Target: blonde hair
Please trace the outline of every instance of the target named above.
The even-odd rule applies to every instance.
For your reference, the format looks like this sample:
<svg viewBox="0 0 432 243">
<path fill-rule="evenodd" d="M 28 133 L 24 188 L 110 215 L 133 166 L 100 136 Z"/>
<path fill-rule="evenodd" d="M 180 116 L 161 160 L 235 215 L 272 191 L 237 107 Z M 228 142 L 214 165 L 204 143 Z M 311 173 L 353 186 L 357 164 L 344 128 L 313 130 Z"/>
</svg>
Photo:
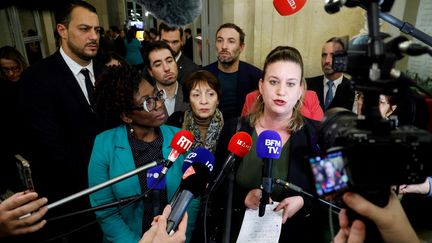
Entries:
<svg viewBox="0 0 432 243">
<path fill-rule="evenodd" d="M 292 115 L 288 122 L 286 129 L 292 132 L 298 131 L 304 124 L 303 118 L 300 111 L 303 103 L 305 92 L 307 88 L 306 81 L 303 74 L 304 70 L 303 65 L 303 61 L 300 52 L 296 49 L 292 47 L 288 46 L 278 46 L 270 52 L 267 56 L 264 64 L 262 80 L 263 78 L 263 81 L 267 71 L 268 65 L 281 61 L 286 61 L 295 63 L 299 65 L 301 69 L 301 76 L 300 85 L 302 88 L 302 93 L 300 98 L 297 102 L 293 108 Z M 259 119 L 263 116 L 264 110 L 264 102 L 262 97 L 260 93 L 257 99 L 251 113 L 250 118 L 250 126 L 256 126 Z"/>
</svg>

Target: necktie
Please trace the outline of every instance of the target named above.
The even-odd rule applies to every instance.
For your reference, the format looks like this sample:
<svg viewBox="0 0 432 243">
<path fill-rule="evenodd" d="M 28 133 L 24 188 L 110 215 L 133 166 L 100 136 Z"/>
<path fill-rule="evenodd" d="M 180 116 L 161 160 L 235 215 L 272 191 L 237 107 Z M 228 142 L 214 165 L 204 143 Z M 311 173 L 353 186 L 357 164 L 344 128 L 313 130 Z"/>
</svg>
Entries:
<svg viewBox="0 0 432 243">
<path fill-rule="evenodd" d="M 80 72 L 84 75 L 85 79 L 85 83 L 87 91 L 89 102 L 92 107 L 94 104 L 94 97 L 93 95 L 94 91 L 94 87 L 92 82 L 91 81 L 89 74 L 89 70 L 87 69 L 82 69 Z"/>
<path fill-rule="evenodd" d="M 332 80 L 329 80 L 327 81 L 328 89 L 325 99 L 325 108 L 326 110 L 329 106 L 332 100 L 334 95 L 333 94 L 333 84 L 334 84 Z"/>
</svg>

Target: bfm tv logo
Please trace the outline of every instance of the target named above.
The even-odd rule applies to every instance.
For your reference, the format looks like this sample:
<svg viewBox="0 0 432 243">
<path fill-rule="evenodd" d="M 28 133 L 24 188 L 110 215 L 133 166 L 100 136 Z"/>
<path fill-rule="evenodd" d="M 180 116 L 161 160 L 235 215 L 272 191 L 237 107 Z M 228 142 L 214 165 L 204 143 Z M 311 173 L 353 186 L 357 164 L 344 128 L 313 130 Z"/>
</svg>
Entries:
<svg viewBox="0 0 432 243">
<path fill-rule="evenodd" d="M 280 149 L 282 146 L 282 142 L 280 140 L 266 139 L 265 140 L 265 146 L 267 147 L 269 155 L 270 154 L 280 154 Z"/>
</svg>

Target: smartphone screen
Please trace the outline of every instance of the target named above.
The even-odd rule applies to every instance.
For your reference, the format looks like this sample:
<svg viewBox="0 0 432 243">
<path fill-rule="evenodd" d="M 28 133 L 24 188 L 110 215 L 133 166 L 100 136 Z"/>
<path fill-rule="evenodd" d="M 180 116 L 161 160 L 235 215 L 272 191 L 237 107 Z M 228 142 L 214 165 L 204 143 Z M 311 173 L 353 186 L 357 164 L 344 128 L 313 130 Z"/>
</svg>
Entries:
<svg viewBox="0 0 432 243">
<path fill-rule="evenodd" d="M 341 150 L 330 152 L 325 155 L 321 156 L 317 156 L 309 158 L 309 160 L 312 170 L 315 181 L 315 185 L 316 191 L 319 196 L 325 196 L 333 194 L 337 192 L 341 192 L 348 188 L 348 181 L 349 179 L 345 167 L 344 159 L 342 151 Z"/>
<path fill-rule="evenodd" d="M 34 191 L 34 186 L 30 167 L 30 163 L 20 155 L 15 155 L 15 157 L 17 160 L 17 162 L 16 162 L 20 178 L 25 189 L 26 190 Z"/>
</svg>

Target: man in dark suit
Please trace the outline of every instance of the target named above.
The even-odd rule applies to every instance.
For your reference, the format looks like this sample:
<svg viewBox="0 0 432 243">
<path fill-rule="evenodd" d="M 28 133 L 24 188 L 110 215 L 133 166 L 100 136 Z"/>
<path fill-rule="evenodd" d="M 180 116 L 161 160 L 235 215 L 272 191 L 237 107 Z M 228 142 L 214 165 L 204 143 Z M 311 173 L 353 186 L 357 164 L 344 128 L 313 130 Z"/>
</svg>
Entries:
<svg viewBox="0 0 432 243">
<path fill-rule="evenodd" d="M 98 51 L 100 26 L 96 9 L 91 5 L 82 1 L 73 1 L 65 5 L 63 9 L 56 12 L 56 29 L 61 39 L 61 46 L 57 52 L 27 69 L 22 78 L 22 85 L 18 103 L 18 111 L 22 121 L 23 143 L 22 154 L 29 160 L 32 166 L 35 186 L 40 196 L 46 196 L 51 203 L 88 188 L 87 175 L 87 170 L 95 136 L 100 132 L 100 120 L 93 110 L 94 101 L 93 92 L 95 80 L 101 72 L 103 67 L 92 61 Z M 87 214 L 68 218 L 48 223 L 42 232 L 41 238 L 46 239 L 71 231 L 95 219 L 94 214 Z M 93 225 L 61 238 L 57 240 L 63 242 L 101 242 L 101 234 L 97 224 Z M 48 218 L 89 208 L 90 204 L 85 196 L 50 210 Z M 31 241 L 38 242 L 36 235 Z"/>
<path fill-rule="evenodd" d="M 204 69 L 214 74 L 219 79 L 222 94 L 219 106 L 218 106 L 223 114 L 225 120 L 240 116 L 245 100 L 247 94 L 257 89 L 258 89 L 258 82 L 262 75 L 262 71 L 256 67 L 246 62 L 240 61 L 239 57 L 245 46 L 244 40 L 246 35 L 240 27 L 232 23 L 226 23 L 221 25 L 216 32 L 216 41 L 217 61 L 204 67 Z"/>
<path fill-rule="evenodd" d="M 145 66 L 147 67 L 147 71 L 151 78 L 156 82 L 156 86 L 158 90 L 165 90 L 166 96 L 164 104 L 168 113 L 168 116 L 177 111 L 184 111 L 188 108 L 188 104 L 184 102 L 182 85 L 177 81 L 178 73 L 177 65 L 175 61 L 173 52 L 168 44 L 162 41 L 153 41 L 148 44 L 145 51 L 146 55 L 144 59 Z"/>
<path fill-rule="evenodd" d="M 177 80 L 182 86 L 187 77 L 187 76 L 196 71 L 200 70 L 199 66 L 197 65 L 183 53 L 182 53 L 181 49 L 183 44 L 183 29 L 176 27 L 171 27 L 164 23 L 159 24 L 159 32 L 160 40 L 166 42 L 171 48 L 178 67 L 178 75 Z"/>
<path fill-rule="evenodd" d="M 184 54 L 190 59 L 193 60 L 193 40 L 192 33 L 190 28 L 188 28 L 184 30 L 185 35 L 185 39 L 183 49 Z"/>
<path fill-rule="evenodd" d="M 345 45 L 341 39 L 334 37 L 327 40 L 322 49 L 321 60 L 323 75 L 305 79 L 307 80 L 307 89 L 315 91 L 319 99 L 321 107 L 324 111 L 334 107 L 343 107 L 349 110 L 352 110 L 354 101 L 355 93 L 351 86 L 351 81 L 340 72 L 336 72 L 332 69 L 333 55 L 335 51 L 344 50 Z"/>
</svg>

